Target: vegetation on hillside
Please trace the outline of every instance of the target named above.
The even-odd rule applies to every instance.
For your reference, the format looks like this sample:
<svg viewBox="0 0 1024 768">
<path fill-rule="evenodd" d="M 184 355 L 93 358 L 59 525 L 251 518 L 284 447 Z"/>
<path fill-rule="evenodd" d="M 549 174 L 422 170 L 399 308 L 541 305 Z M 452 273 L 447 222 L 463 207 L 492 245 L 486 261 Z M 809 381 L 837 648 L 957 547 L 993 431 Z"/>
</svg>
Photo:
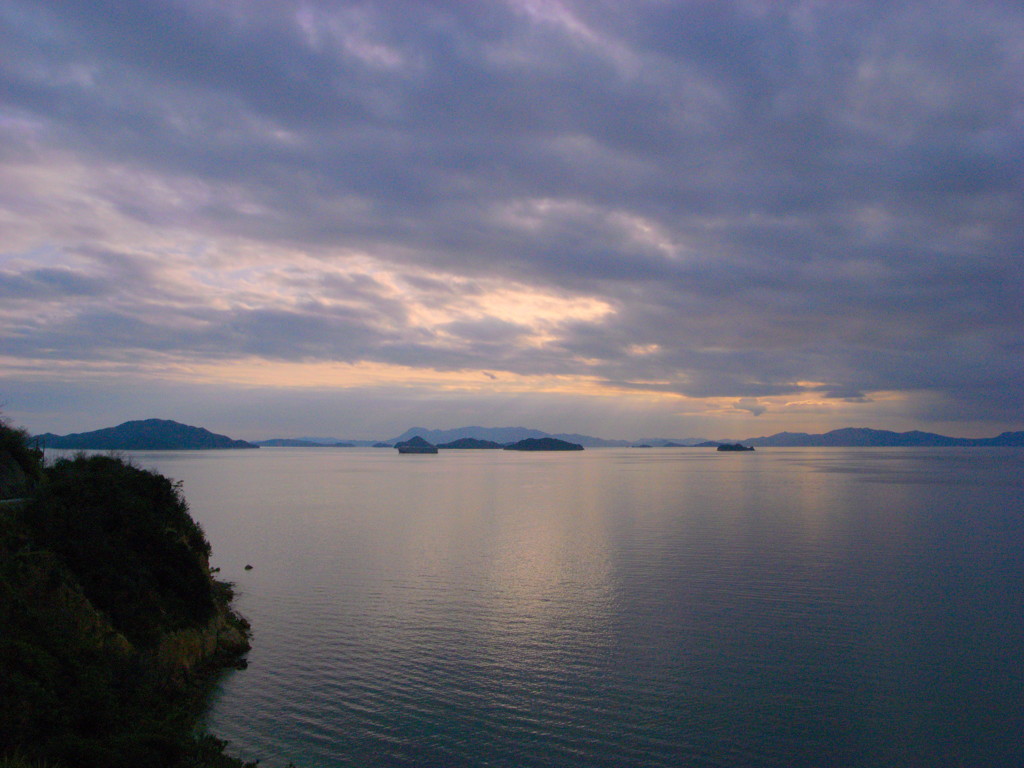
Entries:
<svg viewBox="0 0 1024 768">
<path fill-rule="evenodd" d="M 3 488 L 3 496 L 23 499 L 0 506 L 0 765 L 114 768 L 142 766 L 237 768 L 246 764 L 224 754 L 224 743 L 210 736 L 196 736 L 193 729 L 211 681 L 224 666 L 237 665 L 248 648 L 248 625 L 230 610 L 231 587 L 212 579 L 208 561 L 210 548 L 199 525 L 192 519 L 178 486 L 162 476 L 108 456 L 75 456 L 44 467 L 41 453 L 29 446 L 25 433 L 0 423 L 0 477 L 18 477 L 17 487 Z"/>
<path fill-rule="evenodd" d="M 0 421 L 0 500 L 18 497 L 26 494 L 38 484 L 42 474 L 42 451 L 32 446 L 27 431 L 10 427 Z"/>
</svg>

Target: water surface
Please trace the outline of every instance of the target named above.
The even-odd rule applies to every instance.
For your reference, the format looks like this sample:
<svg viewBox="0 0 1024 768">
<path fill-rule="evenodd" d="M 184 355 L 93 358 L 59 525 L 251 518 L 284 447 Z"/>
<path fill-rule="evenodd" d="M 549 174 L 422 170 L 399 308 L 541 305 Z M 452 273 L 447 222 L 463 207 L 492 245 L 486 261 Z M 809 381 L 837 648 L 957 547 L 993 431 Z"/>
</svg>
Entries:
<svg viewBox="0 0 1024 768">
<path fill-rule="evenodd" d="M 214 546 L 214 563 L 240 589 L 239 607 L 256 628 L 249 669 L 225 678 L 207 720 L 211 730 L 263 765 L 336 766 L 1021 766 L 1024 717 L 1024 452 L 1013 449 L 764 449 L 748 455 L 695 449 L 607 449 L 541 454 L 494 451 L 445 451 L 436 456 L 404 456 L 382 449 L 263 449 L 256 451 L 136 453 L 133 459 L 182 481 L 190 506 Z"/>
</svg>

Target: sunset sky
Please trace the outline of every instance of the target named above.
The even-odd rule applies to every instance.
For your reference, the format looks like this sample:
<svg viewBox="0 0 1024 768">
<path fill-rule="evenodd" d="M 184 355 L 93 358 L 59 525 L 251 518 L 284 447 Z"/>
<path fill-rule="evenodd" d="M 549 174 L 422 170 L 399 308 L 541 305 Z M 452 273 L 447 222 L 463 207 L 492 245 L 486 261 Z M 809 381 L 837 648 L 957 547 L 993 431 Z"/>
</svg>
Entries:
<svg viewBox="0 0 1024 768">
<path fill-rule="evenodd" d="M 0 0 L 0 413 L 32 431 L 78 432 L 148 417 L 169 418 L 248 439 L 310 435 L 389 439 L 409 427 L 521 426 L 610 437 L 742 437 L 856 426 L 986 437 L 1024 425 L 1024 7 L 1018 0 L 953 2 L 487 0 L 456 2 L 283 0 Z"/>
</svg>

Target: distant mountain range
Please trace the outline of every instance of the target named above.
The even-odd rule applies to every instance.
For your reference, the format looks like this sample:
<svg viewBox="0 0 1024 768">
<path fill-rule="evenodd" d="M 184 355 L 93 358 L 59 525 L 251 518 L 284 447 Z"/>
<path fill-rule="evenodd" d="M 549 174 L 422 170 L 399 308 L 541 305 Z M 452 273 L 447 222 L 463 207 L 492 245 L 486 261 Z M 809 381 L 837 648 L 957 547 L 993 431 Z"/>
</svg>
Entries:
<svg viewBox="0 0 1024 768">
<path fill-rule="evenodd" d="M 114 427 L 81 433 L 75 433 L 62 436 L 51 433 L 45 433 L 34 437 L 37 443 L 45 448 L 116 450 L 184 450 L 207 449 L 251 449 L 260 447 L 254 444 L 211 432 L 203 428 L 186 425 L 170 420 L 148 419 L 137 421 L 129 421 Z"/>
<path fill-rule="evenodd" d="M 320 442 L 306 439 L 275 438 L 267 440 L 253 441 L 255 446 L 277 447 L 355 447 L 353 443 L 349 442 L 335 441 Z"/>
<path fill-rule="evenodd" d="M 519 427 L 488 428 L 475 426 L 444 430 L 431 430 L 415 426 L 389 442 L 393 443 L 419 436 L 434 444 L 446 443 L 467 438 L 490 441 L 504 445 L 526 439 L 554 438 L 588 447 L 711 447 L 739 442 L 746 446 L 771 447 L 970 447 L 993 446 L 1024 446 L 1024 432 L 1005 432 L 993 438 L 959 438 L 919 431 L 899 433 L 891 431 L 866 428 L 843 428 L 820 434 L 784 432 L 769 436 L 754 437 L 738 441 L 733 439 L 709 440 L 702 438 L 649 438 L 636 441 L 612 440 L 577 434 L 553 434 L 534 429 Z"/>
<path fill-rule="evenodd" d="M 784 432 L 737 441 L 733 439 L 711 440 L 700 438 L 649 438 L 637 441 L 613 440 L 578 434 L 552 433 L 521 427 L 491 427 L 471 426 L 441 430 L 414 427 L 387 441 L 353 440 L 314 437 L 292 438 L 276 438 L 255 442 L 237 440 L 197 427 L 159 418 L 126 422 L 118 426 L 89 432 L 60 435 L 50 433 L 34 436 L 40 445 L 51 448 L 115 450 L 181 450 L 257 448 L 261 445 L 279 447 L 308 447 L 327 446 L 346 447 L 391 446 L 418 436 L 435 446 L 465 441 L 485 441 L 503 446 L 522 441 L 551 438 L 588 447 L 715 447 L 723 443 L 740 443 L 746 446 L 767 447 L 945 447 L 1024 446 L 1024 432 L 1005 432 L 993 438 L 959 438 L 921 431 L 897 432 L 864 428 L 843 428 L 820 434 Z"/>
<path fill-rule="evenodd" d="M 378 440 L 345 439 L 341 438 L 314 436 L 303 436 L 298 438 L 274 438 L 270 440 L 252 441 L 259 445 L 264 445 L 269 447 L 272 445 L 282 445 L 284 441 L 296 440 L 309 446 L 359 447 L 380 447 L 382 441 Z M 384 447 L 392 447 L 388 445 Z"/>
<path fill-rule="evenodd" d="M 706 438 L 700 437 L 688 437 L 686 438 L 644 438 L 640 440 L 631 442 L 629 445 L 633 447 L 693 447 L 710 441 Z"/>
<path fill-rule="evenodd" d="M 920 431 L 898 432 L 865 428 L 843 428 L 820 434 L 782 432 L 771 436 L 752 438 L 740 441 L 744 445 L 772 447 L 972 447 L 995 446 L 1024 446 L 1024 432 L 1005 432 L 994 438 L 958 438 Z"/>
<path fill-rule="evenodd" d="M 418 436 L 435 445 L 452 442 L 466 438 L 489 441 L 505 445 L 528 439 L 552 438 L 589 447 L 626 447 L 632 445 L 632 441 L 622 440 L 608 440 L 584 435 L 559 433 L 553 434 L 534 429 L 519 427 L 508 427 L 492 428 L 476 426 L 469 426 L 452 429 L 442 430 L 432 430 L 419 427 L 410 428 L 399 436 L 388 441 L 393 444 Z"/>
</svg>

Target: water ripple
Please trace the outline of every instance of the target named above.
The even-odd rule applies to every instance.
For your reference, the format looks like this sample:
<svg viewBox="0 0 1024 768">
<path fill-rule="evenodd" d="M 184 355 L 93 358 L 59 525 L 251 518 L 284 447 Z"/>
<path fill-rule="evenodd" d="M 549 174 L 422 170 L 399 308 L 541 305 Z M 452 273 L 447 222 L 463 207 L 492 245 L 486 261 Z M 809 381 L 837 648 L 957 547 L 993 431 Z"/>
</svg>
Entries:
<svg viewBox="0 0 1024 768">
<path fill-rule="evenodd" d="M 320 454 L 276 471 L 272 455 L 239 457 L 230 489 L 253 485 L 243 500 L 217 493 L 217 477 L 204 480 L 202 459 L 174 464 L 189 497 L 226 572 L 237 573 L 241 605 L 257 632 L 248 670 L 227 678 L 210 713 L 209 726 L 245 756 L 268 766 L 474 766 L 537 768 L 628 766 L 1024 765 L 1017 733 L 1024 719 L 1023 637 L 1018 620 L 1024 609 L 1024 527 L 1015 461 L 972 470 L 971 462 L 939 452 L 932 463 L 923 454 L 762 452 L 742 464 L 699 453 L 596 451 L 544 461 L 473 455 L 470 463 L 397 464 L 379 453 Z M 964 477 L 945 483 L 950 466 Z"/>
</svg>

